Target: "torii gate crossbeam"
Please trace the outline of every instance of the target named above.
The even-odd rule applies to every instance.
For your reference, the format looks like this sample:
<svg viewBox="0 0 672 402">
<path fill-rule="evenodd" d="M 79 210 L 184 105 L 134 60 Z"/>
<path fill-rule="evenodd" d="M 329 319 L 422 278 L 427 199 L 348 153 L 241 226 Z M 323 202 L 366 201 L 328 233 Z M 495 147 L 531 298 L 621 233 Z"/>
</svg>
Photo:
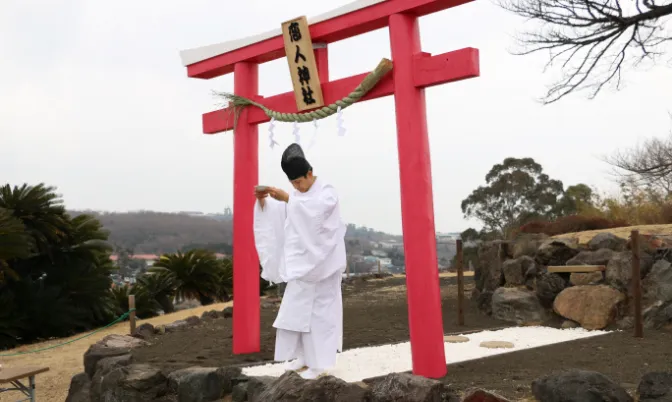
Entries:
<svg viewBox="0 0 672 402">
<path fill-rule="evenodd" d="M 421 52 L 418 17 L 466 3 L 471 0 L 359 0 L 310 23 L 310 30 L 314 43 L 329 43 L 388 26 L 394 66 L 393 73 L 384 78 L 362 101 L 391 95 L 395 98 L 403 232 L 406 265 L 410 336 L 414 374 L 434 378 L 445 376 L 446 370 L 434 220 L 432 182 L 424 87 L 480 76 L 478 49 L 467 48 L 435 56 Z M 260 311 L 258 259 L 254 245 L 253 224 L 254 195 L 251 190 L 258 182 L 258 124 L 270 121 L 263 111 L 248 107 L 239 117 L 234 128 L 232 114 L 226 109 L 203 114 L 203 132 L 213 134 L 234 129 L 234 291 L 235 296 L 233 352 L 238 354 L 259 352 L 260 348 Z M 271 109 L 291 113 L 297 111 L 293 91 L 264 99 L 258 93 L 258 64 L 285 56 L 282 37 L 279 31 L 261 35 L 255 38 L 184 51 L 182 57 L 190 77 L 207 79 L 234 72 L 234 94 L 258 100 Z M 328 82 L 328 56 L 326 48 L 315 49 L 326 105 L 342 98 L 358 85 L 366 74 Z"/>
</svg>

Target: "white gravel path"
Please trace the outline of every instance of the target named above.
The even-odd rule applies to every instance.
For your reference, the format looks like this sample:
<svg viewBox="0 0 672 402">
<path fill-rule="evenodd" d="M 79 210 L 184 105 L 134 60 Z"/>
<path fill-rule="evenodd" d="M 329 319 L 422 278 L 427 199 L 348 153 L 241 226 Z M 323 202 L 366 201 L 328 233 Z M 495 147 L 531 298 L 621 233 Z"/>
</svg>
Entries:
<svg viewBox="0 0 672 402">
<path fill-rule="evenodd" d="M 610 333 L 606 331 L 588 331 L 582 328 L 564 329 L 559 329 L 544 327 L 513 327 L 506 329 L 474 333 L 463 335 L 469 338 L 469 342 L 461 343 L 445 343 L 446 360 L 447 364 L 466 361 L 506 353 L 512 353 L 516 351 L 596 336 Z M 347 350 L 338 355 L 337 365 L 328 373 L 349 382 L 353 382 L 390 373 L 408 371 L 412 369 L 410 346 L 409 342 L 393 344 Z M 283 374 L 283 363 L 273 363 L 265 365 L 245 368 L 242 373 L 252 376 L 279 376 Z M 479 346 L 482 341 L 506 341 L 514 343 L 514 349 L 488 349 Z"/>
</svg>

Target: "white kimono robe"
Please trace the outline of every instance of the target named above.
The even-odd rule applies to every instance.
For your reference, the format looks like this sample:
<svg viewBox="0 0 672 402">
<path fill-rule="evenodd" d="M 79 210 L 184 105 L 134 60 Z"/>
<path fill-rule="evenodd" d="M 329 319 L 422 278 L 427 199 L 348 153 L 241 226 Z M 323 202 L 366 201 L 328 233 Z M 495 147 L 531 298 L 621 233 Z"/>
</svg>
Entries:
<svg viewBox="0 0 672 402">
<path fill-rule="evenodd" d="M 262 267 L 262 277 L 272 283 L 286 282 L 287 284 L 278 315 L 273 325 L 277 329 L 275 356 L 275 361 L 287 361 L 302 357 L 309 368 L 328 369 L 335 365 L 337 351 L 342 351 L 342 326 L 343 320 L 341 287 L 342 275 L 346 268 L 346 256 L 344 239 L 346 227 L 341 219 L 338 198 L 334 188 L 317 178 L 307 193 L 291 191 L 288 204 L 267 197 L 263 211 L 258 202 L 255 207 L 254 220 L 255 243 Z"/>
</svg>

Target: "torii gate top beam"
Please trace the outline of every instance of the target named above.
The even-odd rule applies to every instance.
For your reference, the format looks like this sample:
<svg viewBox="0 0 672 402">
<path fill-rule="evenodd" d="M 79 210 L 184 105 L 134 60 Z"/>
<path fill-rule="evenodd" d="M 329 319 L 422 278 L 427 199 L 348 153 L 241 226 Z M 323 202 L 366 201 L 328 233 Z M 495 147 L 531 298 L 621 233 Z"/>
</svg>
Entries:
<svg viewBox="0 0 672 402">
<path fill-rule="evenodd" d="M 389 15 L 404 13 L 420 16 L 426 15 L 467 3 L 474 0 L 358 0 L 345 6 L 310 20 L 310 31 L 313 42 L 331 43 L 352 37 L 388 26 Z M 193 49 L 185 50 L 180 53 L 183 65 L 187 66 L 188 76 L 193 78 L 210 79 L 233 72 L 235 63 L 246 62 L 262 63 L 285 57 L 284 43 L 279 29 L 252 37 Z"/>
</svg>

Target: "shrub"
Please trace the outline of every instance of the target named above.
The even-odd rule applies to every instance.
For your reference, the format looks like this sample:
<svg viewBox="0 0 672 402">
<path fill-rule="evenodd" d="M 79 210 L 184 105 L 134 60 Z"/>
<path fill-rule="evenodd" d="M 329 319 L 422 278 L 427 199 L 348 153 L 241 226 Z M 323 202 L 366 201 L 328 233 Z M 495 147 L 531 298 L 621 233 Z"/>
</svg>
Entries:
<svg viewBox="0 0 672 402">
<path fill-rule="evenodd" d="M 599 230 L 630 226 L 629 223 L 623 220 L 610 220 L 605 218 L 593 216 L 572 215 L 563 217 L 551 222 L 535 221 L 529 223 L 521 227 L 520 230 L 523 233 L 542 233 L 551 236 L 562 234 L 593 230 Z"/>
</svg>

